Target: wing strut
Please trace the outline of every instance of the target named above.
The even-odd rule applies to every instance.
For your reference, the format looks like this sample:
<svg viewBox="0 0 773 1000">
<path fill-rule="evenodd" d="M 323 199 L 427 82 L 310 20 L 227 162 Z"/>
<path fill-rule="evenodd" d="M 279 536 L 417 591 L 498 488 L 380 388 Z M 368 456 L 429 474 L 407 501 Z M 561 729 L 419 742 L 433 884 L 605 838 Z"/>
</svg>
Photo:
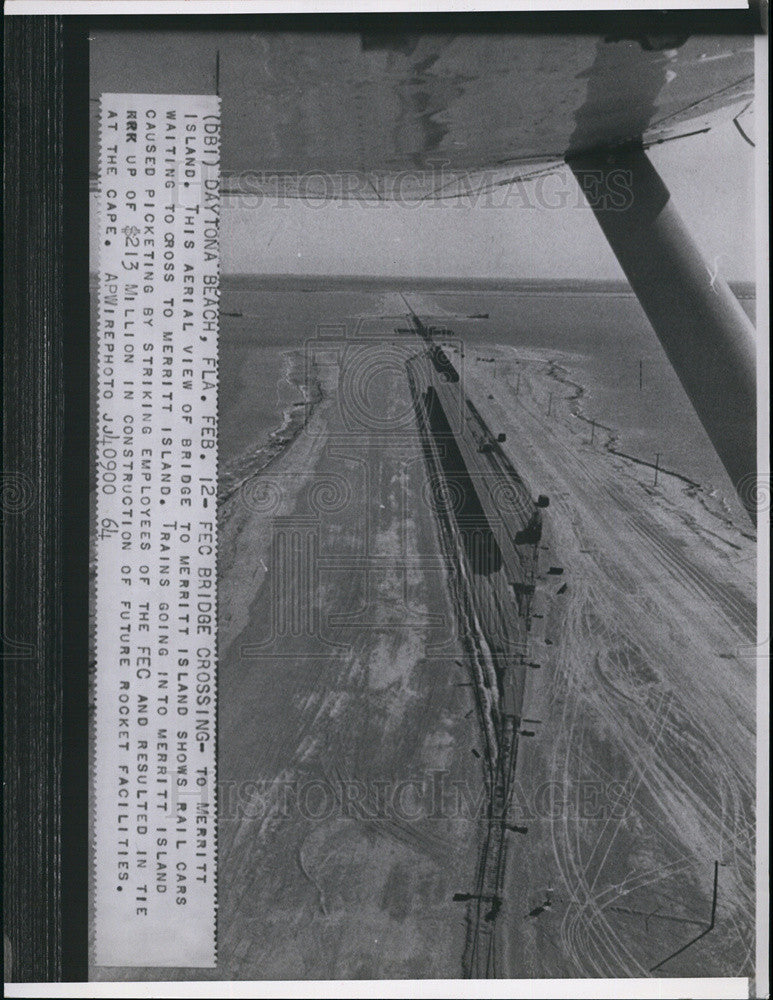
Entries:
<svg viewBox="0 0 773 1000">
<path fill-rule="evenodd" d="M 640 146 L 613 151 L 607 150 L 566 158 L 699 417 L 740 498 L 753 520 L 756 466 L 756 352 L 754 327 L 724 280 L 718 275 L 717 266 L 707 263 L 673 205 L 669 191 Z"/>
</svg>

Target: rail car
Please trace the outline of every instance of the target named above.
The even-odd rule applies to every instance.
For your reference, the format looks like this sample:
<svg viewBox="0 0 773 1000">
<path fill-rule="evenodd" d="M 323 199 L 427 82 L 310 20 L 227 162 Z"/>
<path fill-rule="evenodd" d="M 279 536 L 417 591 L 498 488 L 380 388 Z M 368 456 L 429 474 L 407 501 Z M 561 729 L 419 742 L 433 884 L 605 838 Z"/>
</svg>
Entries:
<svg viewBox="0 0 773 1000">
<path fill-rule="evenodd" d="M 440 346 L 432 344 L 429 349 L 429 357 L 434 368 L 447 383 L 459 383 L 459 375 L 454 365 Z"/>
</svg>

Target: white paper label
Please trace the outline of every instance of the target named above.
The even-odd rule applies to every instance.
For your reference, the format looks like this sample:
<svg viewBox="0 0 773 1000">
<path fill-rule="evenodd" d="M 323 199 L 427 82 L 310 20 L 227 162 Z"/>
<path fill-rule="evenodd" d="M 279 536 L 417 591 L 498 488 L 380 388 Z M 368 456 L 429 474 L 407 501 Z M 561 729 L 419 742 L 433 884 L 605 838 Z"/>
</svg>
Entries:
<svg viewBox="0 0 773 1000">
<path fill-rule="evenodd" d="M 96 713 L 94 767 L 96 965 L 214 967 L 215 963 L 216 850 L 216 531 L 220 100 L 213 96 L 106 94 L 101 99 L 100 128 L 98 413 L 96 435 Z"/>
</svg>

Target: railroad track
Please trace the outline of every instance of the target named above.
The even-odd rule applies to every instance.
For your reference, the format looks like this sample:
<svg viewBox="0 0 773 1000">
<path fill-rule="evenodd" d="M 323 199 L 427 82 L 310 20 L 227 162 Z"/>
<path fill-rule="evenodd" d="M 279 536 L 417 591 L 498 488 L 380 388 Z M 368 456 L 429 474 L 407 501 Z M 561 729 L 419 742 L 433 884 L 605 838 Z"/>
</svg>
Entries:
<svg viewBox="0 0 773 1000">
<path fill-rule="evenodd" d="M 505 906 L 504 894 L 508 857 L 508 816 L 517 759 L 520 719 L 523 713 L 530 600 L 512 586 L 516 582 L 533 584 L 537 547 L 521 551 L 514 543 L 515 536 L 526 524 L 535 506 L 526 486 L 496 445 L 482 454 L 475 444 L 481 434 L 494 441 L 479 412 L 465 399 L 461 401 L 465 419 L 452 436 L 446 429 L 446 447 L 438 446 L 419 380 L 426 368 L 414 370 L 409 362 L 408 375 L 432 480 L 447 482 L 450 444 L 452 437 L 463 466 L 450 474 L 456 485 L 458 476 L 479 503 L 501 559 L 493 559 L 491 565 L 469 564 L 476 561 L 465 541 L 451 503 L 437 514 L 446 550 L 462 570 L 461 591 L 457 604 L 462 624 L 479 656 L 489 659 L 486 669 L 474 671 L 477 704 L 486 738 L 488 807 L 475 884 L 470 892 L 457 893 L 456 899 L 468 902 L 468 930 L 463 965 L 465 975 L 470 978 L 497 978 L 509 972 L 502 968 L 497 946 L 500 917 Z M 442 407 L 454 406 L 460 401 L 455 389 L 433 375 L 428 381 Z M 504 490 L 511 501 L 503 512 L 500 500 Z"/>
<path fill-rule="evenodd" d="M 497 978 L 508 973 L 502 970 L 498 961 L 497 940 L 498 918 L 505 904 L 504 894 L 508 852 L 508 838 L 507 819 L 516 762 L 518 738 L 513 720 L 508 718 L 502 722 L 494 788 L 490 801 L 489 813 L 476 890 L 478 898 L 474 901 L 474 911 L 466 959 L 466 974 L 471 978 Z"/>
</svg>

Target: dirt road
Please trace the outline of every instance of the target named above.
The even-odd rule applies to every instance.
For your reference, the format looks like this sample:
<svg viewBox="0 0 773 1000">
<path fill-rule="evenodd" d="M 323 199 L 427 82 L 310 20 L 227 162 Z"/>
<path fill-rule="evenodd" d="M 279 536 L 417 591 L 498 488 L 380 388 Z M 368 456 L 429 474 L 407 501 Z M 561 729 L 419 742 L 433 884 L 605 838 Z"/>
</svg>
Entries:
<svg viewBox="0 0 773 1000">
<path fill-rule="evenodd" d="M 656 488 L 652 470 L 609 453 L 587 423 L 576 417 L 572 391 L 556 377 L 555 352 L 522 354 L 510 348 L 485 348 L 496 359 L 497 378 L 492 380 L 491 364 L 472 359 L 467 367 L 468 388 L 489 422 L 508 431 L 507 451 L 532 488 L 551 495 L 546 551 L 565 571 L 552 582 L 545 611 L 545 662 L 549 664 L 538 737 L 520 752 L 516 778 L 529 834 L 519 839 L 521 861 L 511 867 L 508 899 L 511 975 L 643 975 L 709 923 L 714 860 L 720 861 L 716 929 L 659 971 L 661 975 L 750 974 L 754 939 L 754 773 L 755 663 L 754 546 L 747 524 L 736 525 L 707 510 L 705 498 L 678 479 L 661 475 Z"/>
</svg>

